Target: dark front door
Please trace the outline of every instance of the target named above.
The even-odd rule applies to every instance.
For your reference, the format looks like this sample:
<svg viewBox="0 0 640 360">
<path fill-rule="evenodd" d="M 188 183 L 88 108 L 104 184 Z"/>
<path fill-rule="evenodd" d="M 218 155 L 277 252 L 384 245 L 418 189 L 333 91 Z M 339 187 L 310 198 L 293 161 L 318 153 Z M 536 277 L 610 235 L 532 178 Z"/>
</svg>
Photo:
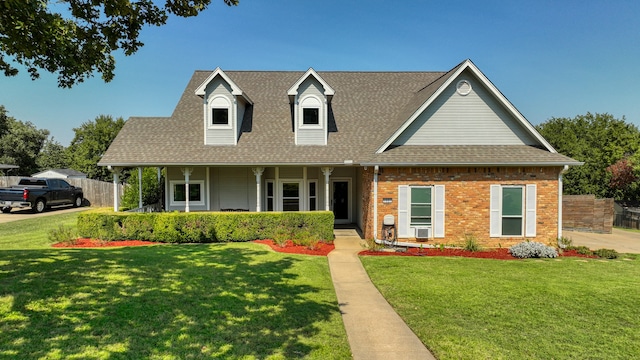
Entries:
<svg viewBox="0 0 640 360">
<path fill-rule="evenodd" d="M 349 217 L 349 181 L 333 181 L 333 211 L 336 221 L 341 222 L 350 220 Z"/>
</svg>

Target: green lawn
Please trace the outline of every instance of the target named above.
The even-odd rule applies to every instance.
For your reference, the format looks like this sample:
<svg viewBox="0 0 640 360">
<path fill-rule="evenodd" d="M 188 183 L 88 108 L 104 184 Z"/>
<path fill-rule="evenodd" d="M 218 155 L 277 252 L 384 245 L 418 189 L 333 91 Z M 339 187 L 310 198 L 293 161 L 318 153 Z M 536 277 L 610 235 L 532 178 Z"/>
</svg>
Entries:
<svg viewBox="0 0 640 360">
<path fill-rule="evenodd" d="M 0 349 L 0 358 L 41 359 L 189 359 L 212 358 L 239 359 L 342 359 L 350 357 L 350 351 L 325 257 L 276 254 L 265 246 L 251 243 L 200 245 L 163 245 L 147 247 L 100 249 L 50 249 L 4 250 L 9 243 L 13 249 L 19 247 L 17 243 L 3 241 L 0 245 Z M 71 219 L 54 215 L 40 225 L 11 223 L 0 226 L 0 239 L 15 229 L 40 233 L 48 222 L 52 228 Z M 27 239 L 23 241 L 27 248 L 38 247 L 41 242 Z M 21 240 L 26 236 L 13 234 Z"/>
<path fill-rule="evenodd" d="M 45 216 L 29 219 L 16 221 L 0 224 L 0 250 L 19 249 L 42 249 L 51 247 L 48 238 L 48 232 L 52 229 L 56 228 L 60 225 L 76 227 L 77 212 L 70 212 L 57 215 Z M 11 216 L 4 214 L 0 214 L 0 216 Z"/>
<path fill-rule="evenodd" d="M 376 286 L 418 336 L 439 359 L 635 359 L 640 353 L 640 260 L 587 260 L 574 258 L 507 261 L 462 258 L 362 257 L 362 261 Z"/>
</svg>

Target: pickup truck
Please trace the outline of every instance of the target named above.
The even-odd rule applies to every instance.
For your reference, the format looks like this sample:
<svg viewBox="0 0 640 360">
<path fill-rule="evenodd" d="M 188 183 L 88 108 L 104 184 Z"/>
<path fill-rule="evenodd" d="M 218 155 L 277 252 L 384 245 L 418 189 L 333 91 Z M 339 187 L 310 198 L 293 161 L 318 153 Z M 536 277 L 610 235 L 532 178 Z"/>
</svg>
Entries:
<svg viewBox="0 0 640 360">
<path fill-rule="evenodd" d="M 60 179 L 36 178 L 22 178 L 18 184 L 10 187 L 0 188 L 0 208 L 3 213 L 8 213 L 13 208 L 21 208 L 30 207 L 34 213 L 40 213 L 51 206 L 71 204 L 75 207 L 81 206 L 83 201 L 83 193 L 82 188 L 73 186 L 64 180 Z"/>
</svg>

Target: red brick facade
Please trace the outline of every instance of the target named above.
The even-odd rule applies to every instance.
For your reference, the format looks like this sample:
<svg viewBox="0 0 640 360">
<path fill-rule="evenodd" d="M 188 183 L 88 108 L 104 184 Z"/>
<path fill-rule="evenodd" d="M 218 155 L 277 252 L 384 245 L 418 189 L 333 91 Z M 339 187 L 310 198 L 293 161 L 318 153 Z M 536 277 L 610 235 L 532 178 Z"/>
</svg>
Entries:
<svg viewBox="0 0 640 360">
<path fill-rule="evenodd" d="M 507 246 L 523 241 L 527 237 L 490 237 L 490 185 L 521 185 L 536 184 L 536 237 L 528 239 L 545 243 L 556 242 L 558 227 L 558 177 L 561 167 L 470 167 L 426 168 L 412 167 L 392 168 L 380 167 L 378 179 L 377 212 L 376 222 L 379 238 L 381 234 L 382 220 L 384 215 L 391 214 L 398 219 L 398 185 L 426 186 L 445 185 L 445 238 L 428 239 L 425 244 L 463 244 L 466 235 L 472 235 L 484 246 L 490 247 Z M 363 207 L 365 211 L 363 222 L 363 232 L 367 239 L 374 238 L 372 223 L 374 215 L 374 169 L 370 167 L 363 171 Z M 389 198 L 393 201 L 389 204 L 383 203 L 383 198 Z M 413 243 L 414 239 L 402 239 Z"/>
</svg>

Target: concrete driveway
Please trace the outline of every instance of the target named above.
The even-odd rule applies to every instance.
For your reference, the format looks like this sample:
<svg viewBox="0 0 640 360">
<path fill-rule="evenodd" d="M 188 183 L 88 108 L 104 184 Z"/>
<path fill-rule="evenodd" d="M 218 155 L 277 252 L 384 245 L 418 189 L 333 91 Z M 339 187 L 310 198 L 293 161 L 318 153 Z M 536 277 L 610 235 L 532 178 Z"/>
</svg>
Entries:
<svg viewBox="0 0 640 360">
<path fill-rule="evenodd" d="M 14 209 L 9 213 L 0 213 L 0 224 L 18 220 L 34 218 L 66 213 L 86 210 L 89 208 L 83 207 L 76 208 L 68 206 L 62 207 L 54 207 L 43 212 L 39 214 L 32 213 L 30 209 Z"/>
<path fill-rule="evenodd" d="M 563 230 L 563 236 L 571 239 L 576 246 L 586 246 L 593 250 L 604 248 L 613 249 L 621 253 L 640 253 L 640 232 L 631 231 L 614 228 L 611 234 L 604 234 L 585 232 Z"/>
</svg>

